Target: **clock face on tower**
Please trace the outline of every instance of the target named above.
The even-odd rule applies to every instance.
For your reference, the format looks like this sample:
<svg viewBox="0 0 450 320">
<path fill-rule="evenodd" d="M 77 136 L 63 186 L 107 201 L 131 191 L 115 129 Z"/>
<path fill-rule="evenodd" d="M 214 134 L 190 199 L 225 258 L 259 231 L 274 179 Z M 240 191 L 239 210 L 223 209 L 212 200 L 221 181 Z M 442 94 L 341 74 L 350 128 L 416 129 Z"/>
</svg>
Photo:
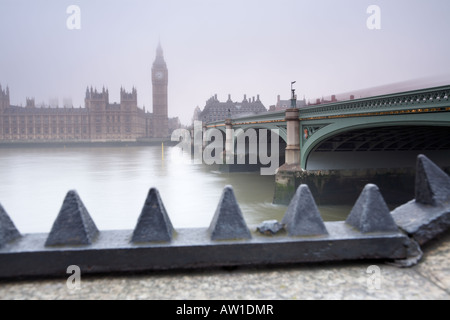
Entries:
<svg viewBox="0 0 450 320">
<path fill-rule="evenodd" d="M 156 80 L 157 79 L 159 80 L 163 79 L 163 72 L 159 71 L 155 73 Z"/>
</svg>

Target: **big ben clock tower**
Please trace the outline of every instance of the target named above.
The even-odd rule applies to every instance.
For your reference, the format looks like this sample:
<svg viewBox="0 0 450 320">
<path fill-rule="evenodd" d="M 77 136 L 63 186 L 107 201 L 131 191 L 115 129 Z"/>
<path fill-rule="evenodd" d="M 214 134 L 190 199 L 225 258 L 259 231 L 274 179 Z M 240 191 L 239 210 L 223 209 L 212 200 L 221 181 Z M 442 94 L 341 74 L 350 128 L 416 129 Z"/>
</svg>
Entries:
<svg viewBox="0 0 450 320">
<path fill-rule="evenodd" d="M 168 138 L 168 70 L 163 56 L 163 52 L 160 42 L 156 51 L 156 57 L 152 67 L 152 78 L 153 100 L 153 137 L 158 138 Z"/>
</svg>

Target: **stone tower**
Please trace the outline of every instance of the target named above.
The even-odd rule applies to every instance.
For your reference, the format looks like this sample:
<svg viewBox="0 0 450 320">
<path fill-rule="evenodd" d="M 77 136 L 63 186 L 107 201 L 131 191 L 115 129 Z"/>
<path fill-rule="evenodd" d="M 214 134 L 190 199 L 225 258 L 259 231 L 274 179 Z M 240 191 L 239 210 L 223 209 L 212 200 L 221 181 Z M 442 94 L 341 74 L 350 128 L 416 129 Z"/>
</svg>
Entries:
<svg viewBox="0 0 450 320">
<path fill-rule="evenodd" d="M 109 103 L 109 94 L 108 90 L 103 87 L 102 92 L 97 92 L 97 89 L 92 88 L 86 90 L 85 105 L 89 113 L 89 130 L 90 136 L 92 141 L 105 139 L 106 131 L 106 110 Z"/>
<path fill-rule="evenodd" d="M 10 100 L 9 89 L 7 86 L 5 90 L 4 91 L 1 85 L 0 86 L 0 112 L 10 106 Z"/>
<path fill-rule="evenodd" d="M 4 123 L 3 114 L 4 112 L 10 105 L 9 89 L 7 86 L 5 90 L 4 91 L 1 85 L 0 86 L 0 139 L 4 139 L 4 127 L 3 129 Z"/>
<path fill-rule="evenodd" d="M 160 43 L 159 42 L 156 52 L 156 57 L 152 67 L 153 110 L 153 136 L 156 138 L 164 138 L 168 137 L 168 71 L 166 63 L 163 56 L 163 51 Z"/>
</svg>

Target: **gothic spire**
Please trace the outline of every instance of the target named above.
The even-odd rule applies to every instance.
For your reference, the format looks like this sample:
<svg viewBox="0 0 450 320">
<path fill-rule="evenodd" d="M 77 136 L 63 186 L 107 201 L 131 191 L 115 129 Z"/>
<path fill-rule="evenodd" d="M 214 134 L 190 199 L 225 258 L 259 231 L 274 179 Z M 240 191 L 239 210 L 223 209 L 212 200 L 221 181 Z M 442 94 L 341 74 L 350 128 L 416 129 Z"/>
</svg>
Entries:
<svg viewBox="0 0 450 320">
<path fill-rule="evenodd" d="M 158 44 L 158 46 L 156 50 L 156 57 L 154 61 L 154 66 L 166 67 L 166 64 L 164 60 L 163 51 L 161 44 L 161 41 L 159 41 Z"/>
<path fill-rule="evenodd" d="M 163 50 L 161 45 L 161 41 L 159 39 L 158 46 L 156 52 L 157 56 L 159 56 L 163 57 Z"/>
</svg>

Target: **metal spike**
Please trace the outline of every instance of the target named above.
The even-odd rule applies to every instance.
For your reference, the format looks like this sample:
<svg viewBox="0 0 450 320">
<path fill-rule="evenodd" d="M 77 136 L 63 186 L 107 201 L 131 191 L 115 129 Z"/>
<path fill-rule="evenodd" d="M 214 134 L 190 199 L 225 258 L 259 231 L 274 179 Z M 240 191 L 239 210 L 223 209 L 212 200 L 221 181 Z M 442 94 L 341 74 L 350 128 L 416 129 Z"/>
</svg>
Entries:
<svg viewBox="0 0 450 320">
<path fill-rule="evenodd" d="M 69 245 L 91 245 L 98 235 L 100 233 L 76 191 L 72 190 L 67 193 L 63 203 L 63 204 L 50 232 L 45 244 L 46 246 Z"/>
<path fill-rule="evenodd" d="M 212 221 L 208 230 L 209 230 L 212 240 L 222 240 L 245 239 L 251 239 L 251 233 L 247 226 L 234 194 L 232 186 L 226 186 L 223 191 L 222 195 Z"/>
<path fill-rule="evenodd" d="M 151 188 L 146 199 L 144 206 L 138 219 L 138 221 L 133 233 L 131 242 L 135 243 L 150 242 L 171 242 L 174 230 L 165 208 L 158 191 L 156 188 Z"/>
<path fill-rule="evenodd" d="M 415 200 L 419 203 L 435 206 L 444 202 L 450 200 L 450 177 L 427 157 L 423 155 L 419 155 L 417 159 L 415 185 Z"/>
<path fill-rule="evenodd" d="M 21 237 L 21 235 L 10 218 L 9 216 L 4 209 L 0 203 L 0 248 L 7 244 L 8 243 Z"/>
<path fill-rule="evenodd" d="M 322 219 L 313 197 L 308 186 L 302 183 L 298 188 L 288 207 L 288 208 L 282 220 L 282 223 L 290 236 L 301 236 L 324 235 L 329 234 Z"/>
<path fill-rule="evenodd" d="M 354 227 L 363 233 L 378 232 L 395 232 L 399 230 L 391 215 L 388 207 L 377 186 L 373 184 L 367 184 L 361 193 L 350 213 L 349 217 L 347 218 L 346 223 Z"/>
</svg>

